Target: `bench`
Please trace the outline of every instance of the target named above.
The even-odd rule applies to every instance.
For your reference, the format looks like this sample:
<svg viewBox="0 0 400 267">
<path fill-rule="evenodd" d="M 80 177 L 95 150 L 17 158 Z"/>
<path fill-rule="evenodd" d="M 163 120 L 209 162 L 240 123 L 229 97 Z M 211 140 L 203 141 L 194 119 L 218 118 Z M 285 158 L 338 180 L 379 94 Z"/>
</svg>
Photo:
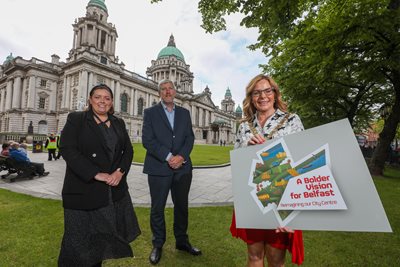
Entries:
<svg viewBox="0 0 400 267">
<path fill-rule="evenodd" d="M 1 175 L 1 179 L 5 179 L 9 177 L 10 182 L 14 182 L 16 179 L 23 178 L 33 179 L 35 171 L 35 168 L 27 162 L 18 162 L 11 158 L 7 157 L 0 157 L 0 171 L 7 171 L 7 174 Z M 16 174 L 16 176 L 11 176 L 12 174 Z"/>
</svg>

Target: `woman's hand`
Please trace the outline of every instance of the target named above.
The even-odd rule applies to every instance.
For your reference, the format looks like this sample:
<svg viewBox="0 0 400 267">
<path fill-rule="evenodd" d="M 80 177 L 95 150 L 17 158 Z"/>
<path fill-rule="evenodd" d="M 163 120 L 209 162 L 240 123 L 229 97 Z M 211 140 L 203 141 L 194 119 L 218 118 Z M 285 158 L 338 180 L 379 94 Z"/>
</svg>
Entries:
<svg viewBox="0 0 400 267">
<path fill-rule="evenodd" d="M 294 230 L 288 227 L 276 227 L 278 228 L 274 231 L 277 233 L 283 232 L 286 233 L 294 233 Z"/>
<path fill-rule="evenodd" d="M 104 182 L 108 181 L 110 175 L 107 173 L 97 173 L 95 177 L 93 178 L 98 181 Z"/>
<path fill-rule="evenodd" d="M 118 169 L 113 172 L 113 173 L 109 175 L 109 179 L 105 182 L 109 185 L 112 186 L 117 186 L 121 180 L 124 174 L 122 173 L 121 173 Z"/>
<path fill-rule="evenodd" d="M 252 145 L 261 144 L 265 142 L 265 138 L 261 135 L 259 134 L 255 134 L 255 136 L 254 134 L 248 142 L 248 145 Z"/>
</svg>

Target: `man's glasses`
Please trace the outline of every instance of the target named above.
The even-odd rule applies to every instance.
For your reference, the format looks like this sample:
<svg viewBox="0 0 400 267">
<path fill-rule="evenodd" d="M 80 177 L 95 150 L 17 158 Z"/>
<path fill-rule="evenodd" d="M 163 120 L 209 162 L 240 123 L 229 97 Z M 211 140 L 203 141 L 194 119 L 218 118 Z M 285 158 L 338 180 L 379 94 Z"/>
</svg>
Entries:
<svg viewBox="0 0 400 267">
<path fill-rule="evenodd" d="M 251 95 L 253 96 L 251 97 L 260 97 L 263 92 L 266 96 L 269 96 L 273 94 L 274 90 L 274 88 L 265 88 L 267 89 L 260 90 L 256 90 L 252 91 Z"/>
</svg>

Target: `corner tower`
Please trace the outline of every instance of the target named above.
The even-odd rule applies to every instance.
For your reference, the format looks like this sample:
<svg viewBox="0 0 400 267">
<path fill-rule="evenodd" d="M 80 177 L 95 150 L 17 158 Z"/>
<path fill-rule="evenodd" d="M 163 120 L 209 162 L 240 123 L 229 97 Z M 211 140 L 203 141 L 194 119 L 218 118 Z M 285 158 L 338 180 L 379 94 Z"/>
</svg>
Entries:
<svg viewBox="0 0 400 267">
<path fill-rule="evenodd" d="M 175 42 L 174 37 L 171 33 L 167 46 L 160 50 L 158 54 L 157 59 L 151 61 L 151 67 L 147 68 L 146 74 L 150 77 L 156 82 L 157 82 L 163 79 L 169 79 L 174 82 L 178 92 L 183 93 L 193 93 L 193 79 L 194 77 L 192 72 L 190 72 L 190 65 L 186 64 L 184 57 L 181 51 L 177 48 Z"/>
<path fill-rule="evenodd" d="M 226 91 L 224 99 L 221 102 L 221 109 L 226 112 L 231 113 L 235 112 L 234 111 L 235 102 L 233 101 L 230 89 L 229 90 L 229 86 Z"/>
<path fill-rule="evenodd" d="M 88 51 L 99 56 L 99 61 L 104 64 L 107 64 L 107 61 L 111 61 L 117 63 L 115 56 L 116 41 L 118 36 L 115 26 L 107 21 L 108 19 L 108 11 L 104 0 L 90 0 L 86 7 L 86 13 L 85 17 L 78 18 L 73 25 L 73 46 L 69 53 L 69 58 L 66 60 L 69 62 L 74 60 Z"/>
</svg>

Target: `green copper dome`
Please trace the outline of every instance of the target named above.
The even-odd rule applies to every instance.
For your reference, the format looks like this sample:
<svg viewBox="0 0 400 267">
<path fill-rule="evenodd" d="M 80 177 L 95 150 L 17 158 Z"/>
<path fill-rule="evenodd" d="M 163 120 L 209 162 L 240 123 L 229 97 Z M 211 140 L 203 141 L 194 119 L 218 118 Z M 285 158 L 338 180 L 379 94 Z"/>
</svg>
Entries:
<svg viewBox="0 0 400 267">
<path fill-rule="evenodd" d="M 176 47 L 173 35 L 171 34 L 167 47 L 164 47 L 159 53 L 157 57 L 157 59 L 164 57 L 172 56 L 176 56 L 179 59 L 183 61 L 185 61 L 182 52 L 177 48 Z"/>
<path fill-rule="evenodd" d="M 98 7 L 102 9 L 106 12 L 108 12 L 107 8 L 105 4 L 105 0 L 90 0 L 88 4 L 88 6 L 94 6 Z"/>
<path fill-rule="evenodd" d="M 225 94 L 225 98 L 230 97 L 232 97 L 231 92 L 229 88 L 230 87 L 228 87 Z"/>
<path fill-rule="evenodd" d="M 11 52 L 10 55 L 8 55 L 3 63 L 4 64 L 12 61 L 14 58 Z"/>
<path fill-rule="evenodd" d="M 235 112 L 238 113 L 242 113 L 242 109 L 239 104 L 238 107 L 237 107 Z"/>
</svg>

